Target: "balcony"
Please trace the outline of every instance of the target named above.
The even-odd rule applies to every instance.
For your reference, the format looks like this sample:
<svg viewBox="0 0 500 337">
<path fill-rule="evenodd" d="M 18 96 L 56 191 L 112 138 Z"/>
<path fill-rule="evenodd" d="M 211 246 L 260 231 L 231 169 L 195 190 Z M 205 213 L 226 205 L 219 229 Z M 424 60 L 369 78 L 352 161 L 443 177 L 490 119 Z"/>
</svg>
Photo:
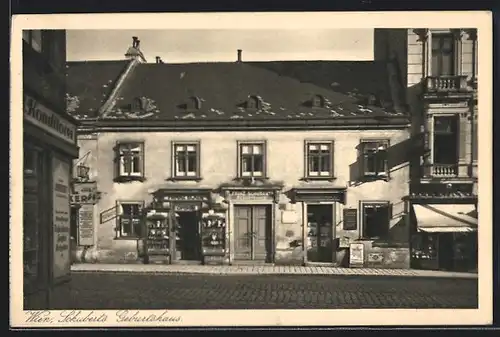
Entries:
<svg viewBox="0 0 500 337">
<path fill-rule="evenodd" d="M 422 182 L 427 181 L 439 181 L 443 182 L 448 181 L 454 181 L 471 182 L 475 181 L 477 177 L 472 170 L 472 166 L 467 164 L 439 164 L 436 163 L 432 164 L 427 164 L 422 167 Z"/>
<path fill-rule="evenodd" d="M 458 176 L 458 165 L 454 164 L 433 164 L 431 167 L 431 176 L 435 178 L 445 178 L 454 177 Z"/>
<path fill-rule="evenodd" d="M 425 89 L 426 93 L 449 93 L 468 92 L 469 90 L 467 80 L 467 76 L 430 76 L 425 79 Z"/>
</svg>

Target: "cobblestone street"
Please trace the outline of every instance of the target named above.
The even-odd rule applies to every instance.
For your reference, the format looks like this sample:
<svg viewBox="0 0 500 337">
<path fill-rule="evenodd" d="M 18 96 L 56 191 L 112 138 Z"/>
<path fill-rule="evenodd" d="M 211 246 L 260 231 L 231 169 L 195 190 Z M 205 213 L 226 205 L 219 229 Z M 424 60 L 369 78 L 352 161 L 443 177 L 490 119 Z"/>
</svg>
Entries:
<svg viewBox="0 0 500 337">
<path fill-rule="evenodd" d="M 71 298 L 57 299 L 54 309 L 242 309 L 292 309 L 325 308 L 329 309 L 352 308 L 477 308 L 477 279 L 467 279 L 383 276 L 347 275 L 218 275 L 119 273 L 85 272 L 74 272 L 71 287 Z"/>
</svg>

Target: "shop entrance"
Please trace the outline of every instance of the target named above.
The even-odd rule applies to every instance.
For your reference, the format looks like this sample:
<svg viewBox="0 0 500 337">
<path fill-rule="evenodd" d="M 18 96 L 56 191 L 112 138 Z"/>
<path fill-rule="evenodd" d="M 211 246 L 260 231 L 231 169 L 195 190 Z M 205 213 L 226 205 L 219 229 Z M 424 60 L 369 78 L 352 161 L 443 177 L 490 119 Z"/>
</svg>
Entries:
<svg viewBox="0 0 500 337">
<path fill-rule="evenodd" d="M 200 233 L 199 232 L 200 216 L 198 211 L 177 211 L 176 214 L 177 221 L 176 240 L 176 256 L 178 260 L 191 261 L 201 261 Z"/>
<path fill-rule="evenodd" d="M 332 243 L 333 217 L 333 204 L 323 204 L 319 205 L 315 204 L 307 204 L 307 260 L 310 262 L 320 262 L 329 263 L 333 262 L 333 247 Z"/>
<path fill-rule="evenodd" d="M 234 206 L 234 236 L 235 240 L 234 249 L 234 260 L 241 260 L 267 262 L 271 262 L 272 256 L 272 243 L 271 206 L 265 205 L 247 206 L 249 205 L 242 205 L 240 206 Z"/>
</svg>

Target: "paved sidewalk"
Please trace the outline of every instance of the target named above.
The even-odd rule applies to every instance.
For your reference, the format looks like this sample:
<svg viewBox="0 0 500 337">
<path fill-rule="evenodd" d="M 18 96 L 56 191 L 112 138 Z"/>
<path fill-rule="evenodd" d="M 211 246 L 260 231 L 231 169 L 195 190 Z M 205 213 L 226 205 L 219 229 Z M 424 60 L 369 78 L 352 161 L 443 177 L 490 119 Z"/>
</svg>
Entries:
<svg viewBox="0 0 500 337">
<path fill-rule="evenodd" d="M 220 275 L 247 275 L 251 274 L 264 275 L 352 275 L 379 276 L 398 276 L 421 277 L 462 278 L 478 278 L 478 273 L 452 272 L 424 270 L 398 269 L 360 268 L 347 268 L 312 266 L 222 266 L 190 265 L 130 264 L 74 264 L 70 269 L 75 272 L 114 272 L 137 273 L 155 273 L 178 274 L 197 274 Z"/>
</svg>

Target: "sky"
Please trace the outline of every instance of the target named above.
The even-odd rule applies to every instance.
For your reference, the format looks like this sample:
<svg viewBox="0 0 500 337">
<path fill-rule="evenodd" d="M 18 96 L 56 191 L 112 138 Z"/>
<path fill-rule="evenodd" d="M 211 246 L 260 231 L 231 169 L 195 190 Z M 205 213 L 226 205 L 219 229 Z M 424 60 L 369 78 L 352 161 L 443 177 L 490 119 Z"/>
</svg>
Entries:
<svg viewBox="0 0 500 337">
<path fill-rule="evenodd" d="M 190 29 L 146 30 L 67 30 L 67 61 L 96 60 L 117 60 L 124 59 L 124 54 L 132 42 L 132 36 L 138 36 L 140 40 L 140 47 L 148 62 L 154 62 L 156 56 L 160 56 L 164 62 L 175 63 L 204 62 L 228 62 L 235 61 L 237 57 L 237 50 L 242 48 L 242 61 L 305 60 L 373 60 L 373 29 L 337 29 L 333 28 L 321 29 Z"/>
</svg>

